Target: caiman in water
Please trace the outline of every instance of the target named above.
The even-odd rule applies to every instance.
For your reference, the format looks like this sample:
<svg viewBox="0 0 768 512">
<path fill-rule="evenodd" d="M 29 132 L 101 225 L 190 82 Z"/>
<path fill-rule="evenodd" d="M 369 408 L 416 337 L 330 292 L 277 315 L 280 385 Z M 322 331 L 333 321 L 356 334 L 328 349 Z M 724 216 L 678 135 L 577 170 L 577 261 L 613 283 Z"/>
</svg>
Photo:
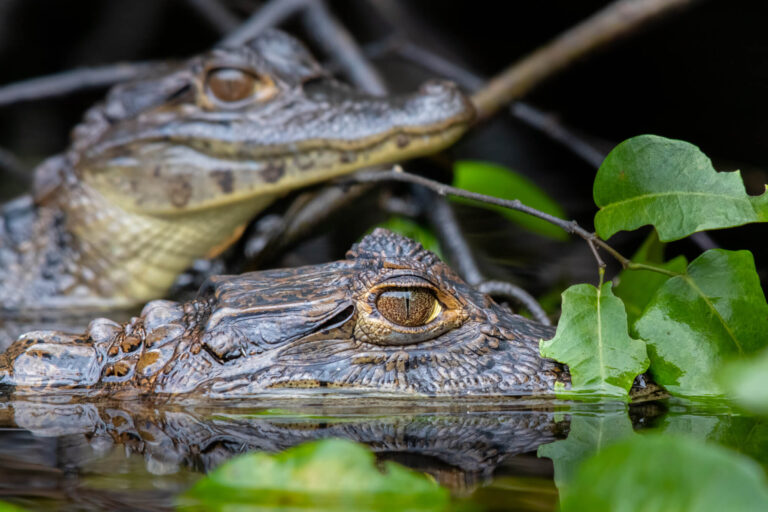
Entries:
<svg viewBox="0 0 768 512">
<path fill-rule="evenodd" d="M 183 394 L 191 396 L 230 397 L 277 392 L 284 388 L 321 388 L 334 393 L 347 391 L 435 396 L 522 395 L 552 395 L 557 384 L 570 387 L 568 368 L 540 356 L 538 340 L 552 337 L 553 329 L 515 314 L 462 281 L 445 263 L 410 239 L 379 229 L 351 248 L 345 260 L 319 265 L 209 278 L 192 302 L 153 301 L 146 305 L 141 315 L 122 325 L 106 319 L 93 320 L 84 334 L 70 335 L 52 331 L 31 332 L 18 339 L 0 359 L 0 384 L 11 386 L 16 394 L 72 391 L 90 396 L 132 397 Z M 653 393 L 656 387 L 637 380 L 634 395 Z"/>
<path fill-rule="evenodd" d="M 34 195 L 10 202 L 0 210 L 0 314 L 60 309 L 79 310 L 134 307 L 164 296 L 176 277 L 196 259 L 215 256 L 238 238 L 248 221 L 277 198 L 291 190 L 362 168 L 437 151 L 454 141 L 464 131 L 474 112 L 468 100 L 450 83 L 432 82 L 408 96 L 387 98 L 368 96 L 334 81 L 298 41 L 280 31 L 268 31 L 239 48 L 218 48 L 181 64 L 161 66 L 153 76 L 112 88 L 105 101 L 88 110 L 82 123 L 74 129 L 71 147 L 62 155 L 46 160 L 36 171 Z"/>
</svg>

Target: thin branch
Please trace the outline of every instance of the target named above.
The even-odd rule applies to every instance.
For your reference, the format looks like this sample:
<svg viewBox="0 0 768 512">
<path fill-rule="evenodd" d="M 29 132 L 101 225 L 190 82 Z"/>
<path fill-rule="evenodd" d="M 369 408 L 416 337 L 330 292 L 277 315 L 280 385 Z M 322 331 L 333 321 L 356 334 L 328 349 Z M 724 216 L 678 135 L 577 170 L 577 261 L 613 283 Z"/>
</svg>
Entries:
<svg viewBox="0 0 768 512">
<path fill-rule="evenodd" d="M 500 297 L 509 298 L 524 306 L 533 316 L 536 321 L 545 325 L 552 325 L 551 321 L 544 310 L 535 298 L 522 288 L 507 282 L 499 281 L 485 281 L 476 286 L 480 292 L 496 297 Z"/>
<path fill-rule="evenodd" d="M 25 183 L 32 181 L 32 174 L 26 171 L 13 153 L 3 148 L 0 148 L 0 168 L 17 179 Z"/>
<path fill-rule="evenodd" d="M 511 114 L 528 125 L 540 131 L 569 150 L 580 158 L 596 168 L 600 166 L 605 155 L 582 137 L 559 122 L 553 114 L 547 113 L 521 101 L 515 101 L 510 107 Z M 473 91 L 480 89 L 485 82 L 481 76 L 423 47 L 418 47 L 407 41 L 396 43 L 390 43 L 397 55 L 438 75 L 452 79 L 467 89 Z M 380 50 L 378 46 L 374 49 Z"/>
<path fill-rule="evenodd" d="M 153 62 L 135 62 L 133 63 L 121 63 L 96 67 L 82 68 L 20 81 L 5 85 L 0 87 L 0 106 L 26 101 L 61 96 L 85 89 L 101 88 L 147 75 L 159 65 Z"/>
<path fill-rule="evenodd" d="M 464 190 L 413 174 L 403 172 L 400 167 L 396 165 L 395 170 L 373 172 L 365 171 L 343 179 L 342 182 L 365 183 L 388 181 L 396 181 L 415 184 L 429 189 L 442 196 L 451 195 L 465 198 L 522 212 L 544 220 L 559 227 L 570 234 L 575 234 L 588 242 L 599 266 L 604 269 L 605 264 L 597 253 L 595 245 L 605 249 L 620 261 L 625 268 L 629 260 L 621 255 L 606 243 L 574 221 L 567 221 L 525 205 L 519 200 L 508 200 Z"/>
<path fill-rule="evenodd" d="M 575 234 L 586 240 L 592 239 L 594 235 L 582 228 L 574 221 L 567 221 L 525 205 L 519 200 L 509 200 L 473 192 L 451 186 L 420 176 L 408 173 L 401 170 L 391 170 L 380 172 L 371 172 L 365 171 L 351 176 L 341 181 L 351 181 L 359 183 L 386 181 L 398 181 L 420 185 L 432 190 L 441 196 L 452 195 L 523 212 L 551 223 L 571 234 Z M 394 169 L 401 169 L 397 165 Z"/>
<path fill-rule="evenodd" d="M 232 31 L 241 24 L 240 19 L 230 11 L 217 0 L 186 0 L 188 4 L 200 14 L 202 18 L 209 22 L 211 26 L 217 30 L 221 34 L 226 34 Z"/>
<path fill-rule="evenodd" d="M 455 215 L 451 207 L 444 199 L 429 192 L 420 193 L 418 188 L 414 192 L 419 200 L 426 205 L 425 210 L 426 217 L 436 234 L 449 259 L 456 267 L 459 274 L 471 285 L 477 285 L 485 279 L 461 230 Z"/>
<path fill-rule="evenodd" d="M 554 115 L 546 113 L 522 102 L 515 102 L 510 109 L 512 115 L 523 121 L 528 125 L 537 129 L 570 150 L 577 156 L 594 168 L 599 168 L 605 158 L 606 154 L 561 124 Z"/>
<path fill-rule="evenodd" d="M 692 3 L 695 0 L 619 0 L 607 6 L 590 17 L 561 34 L 550 42 L 511 66 L 489 82 L 485 87 L 473 96 L 473 100 L 478 110 L 478 118 L 487 119 L 513 100 L 521 97 L 542 81 L 581 57 L 639 28 L 652 20 L 657 20 L 664 14 Z"/>
<path fill-rule="evenodd" d="M 324 48 L 326 52 L 332 55 L 349 78 L 355 85 L 372 94 L 379 95 L 385 95 L 387 91 L 386 85 L 377 71 L 369 62 L 358 45 L 344 26 L 333 15 L 322 0 L 318 0 L 308 5 L 304 17 L 305 26 L 316 42 Z"/>
<path fill-rule="evenodd" d="M 396 54 L 409 61 L 417 64 L 435 74 L 452 79 L 468 90 L 473 91 L 479 90 L 483 86 L 486 81 L 479 75 L 433 52 L 425 47 L 416 45 L 409 41 L 401 41 L 390 43 Z"/>
<path fill-rule="evenodd" d="M 278 25 L 284 21 L 309 5 L 313 0 L 270 0 L 236 29 L 219 42 L 219 46 L 240 46 L 266 29 Z"/>
</svg>

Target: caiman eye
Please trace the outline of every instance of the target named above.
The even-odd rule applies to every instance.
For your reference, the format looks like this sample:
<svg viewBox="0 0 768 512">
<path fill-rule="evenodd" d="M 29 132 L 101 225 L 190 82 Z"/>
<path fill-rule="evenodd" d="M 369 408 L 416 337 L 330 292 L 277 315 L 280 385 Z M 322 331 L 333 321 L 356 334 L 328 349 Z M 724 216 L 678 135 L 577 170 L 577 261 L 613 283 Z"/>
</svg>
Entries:
<svg viewBox="0 0 768 512">
<path fill-rule="evenodd" d="M 252 97 L 261 102 L 274 96 L 277 90 L 272 80 L 267 77 L 258 77 L 248 72 L 235 68 L 219 68 L 209 71 L 206 80 L 206 90 L 220 102 L 231 103 L 240 102 Z"/>
<path fill-rule="evenodd" d="M 395 288 L 381 292 L 376 300 L 376 306 L 380 314 L 392 323 L 407 327 L 416 327 L 425 325 L 436 318 L 441 309 L 440 304 L 431 290 L 423 288 Z"/>
<path fill-rule="evenodd" d="M 360 298 L 356 310 L 355 338 L 362 342 L 384 346 L 401 346 L 410 345 L 434 339 L 444 333 L 461 325 L 468 318 L 464 302 L 452 293 L 452 288 L 441 288 L 429 280 L 417 275 L 399 274 L 371 286 Z"/>
</svg>

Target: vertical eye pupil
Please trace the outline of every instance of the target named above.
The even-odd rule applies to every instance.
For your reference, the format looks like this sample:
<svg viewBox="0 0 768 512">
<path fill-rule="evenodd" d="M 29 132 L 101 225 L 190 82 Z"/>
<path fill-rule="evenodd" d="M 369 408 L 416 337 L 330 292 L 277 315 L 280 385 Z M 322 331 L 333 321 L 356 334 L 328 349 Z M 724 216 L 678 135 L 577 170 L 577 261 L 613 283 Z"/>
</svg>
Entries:
<svg viewBox="0 0 768 512">
<path fill-rule="evenodd" d="M 432 320 L 434 310 L 437 304 L 437 300 L 431 291 L 421 288 L 397 288 L 384 291 L 378 297 L 376 301 L 377 308 L 382 316 L 393 323 L 408 327 L 422 326 Z"/>
</svg>

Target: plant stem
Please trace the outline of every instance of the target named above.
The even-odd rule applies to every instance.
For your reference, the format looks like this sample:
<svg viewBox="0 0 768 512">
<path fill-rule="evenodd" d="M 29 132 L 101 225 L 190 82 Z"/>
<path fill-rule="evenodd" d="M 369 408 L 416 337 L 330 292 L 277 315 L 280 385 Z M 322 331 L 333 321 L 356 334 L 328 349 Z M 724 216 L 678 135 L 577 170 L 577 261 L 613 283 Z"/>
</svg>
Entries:
<svg viewBox="0 0 768 512">
<path fill-rule="evenodd" d="M 487 119 L 511 101 L 521 97 L 540 82 L 579 58 L 652 21 L 661 19 L 663 14 L 690 4 L 693 0 L 619 0 L 608 5 L 588 18 L 564 32 L 547 44 L 515 63 L 489 82 L 484 88 L 473 95 L 473 101 L 477 107 L 479 120 Z"/>
<path fill-rule="evenodd" d="M 652 271 L 666 275 L 672 277 L 680 276 L 685 274 L 672 271 L 659 267 L 652 265 L 640 263 L 632 262 L 630 261 L 625 268 L 631 270 L 643 270 Z"/>
<path fill-rule="evenodd" d="M 424 177 L 404 172 L 401 167 L 396 165 L 390 171 L 364 171 L 342 179 L 340 183 L 369 183 L 385 181 L 397 181 L 420 185 L 442 196 L 450 195 L 469 199 L 522 212 L 544 220 L 559 227 L 568 233 L 576 235 L 586 241 L 589 246 L 598 265 L 601 284 L 603 279 L 606 265 L 599 254 L 598 249 L 603 249 L 618 261 L 624 269 L 653 271 L 670 276 L 677 276 L 681 274 L 659 267 L 647 264 L 633 262 L 624 256 L 595 234 L 588 231 L 582 227 L 575 221 L 567 221 L 525 205 L 519 200 L 509 200 L 469 191 L 438 182 Z"/>
</svg>

